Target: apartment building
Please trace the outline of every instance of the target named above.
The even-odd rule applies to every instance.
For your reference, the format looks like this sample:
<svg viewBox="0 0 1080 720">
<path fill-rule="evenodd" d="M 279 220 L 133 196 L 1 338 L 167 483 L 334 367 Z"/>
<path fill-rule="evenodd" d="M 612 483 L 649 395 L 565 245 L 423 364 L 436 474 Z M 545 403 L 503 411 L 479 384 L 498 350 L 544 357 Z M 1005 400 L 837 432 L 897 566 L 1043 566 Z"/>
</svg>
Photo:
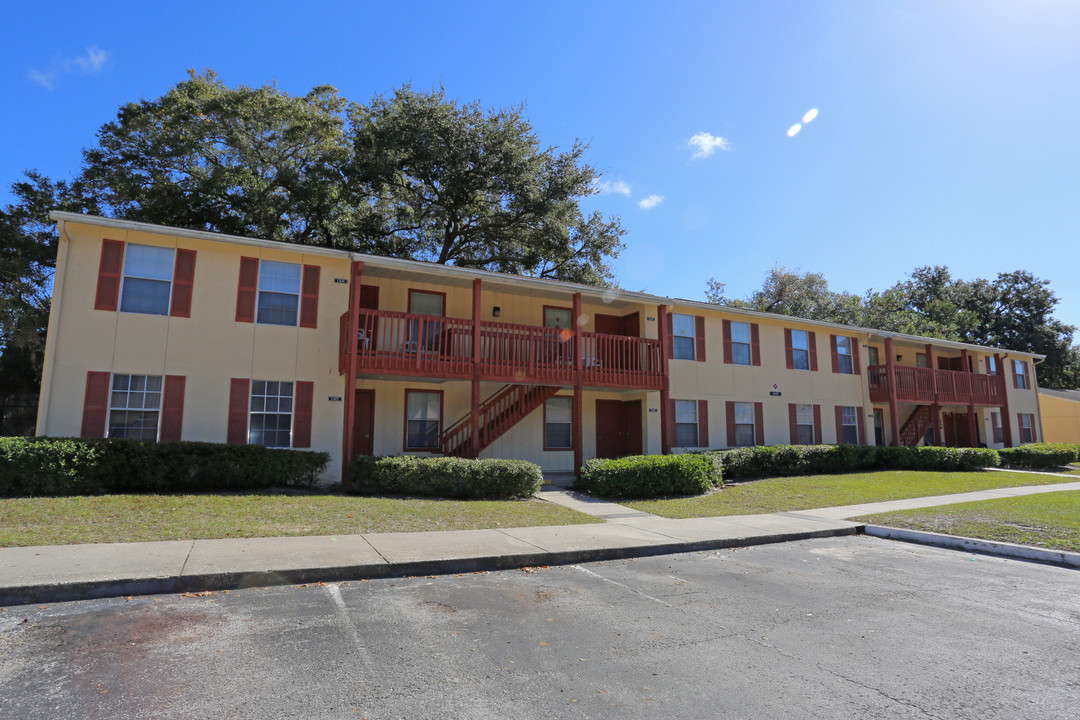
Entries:
<svg viewBox="0 0 1080 720">
<path fill-rule="evenodd" d="M 1041 356 L 623 291 L 75 214 L 55 212 L 60 238 L 37 427 L 38 435 L 248 443 L 331 452 L 331 480 L 339 476 L 355 454 L 425 454 L 528 459 L 549 472 L 574 472 L 586 458 L 676 452 L 751 445 L 844 443 L 1007 447 L 1042 439 L 1034 370 Z"/>
</svg>

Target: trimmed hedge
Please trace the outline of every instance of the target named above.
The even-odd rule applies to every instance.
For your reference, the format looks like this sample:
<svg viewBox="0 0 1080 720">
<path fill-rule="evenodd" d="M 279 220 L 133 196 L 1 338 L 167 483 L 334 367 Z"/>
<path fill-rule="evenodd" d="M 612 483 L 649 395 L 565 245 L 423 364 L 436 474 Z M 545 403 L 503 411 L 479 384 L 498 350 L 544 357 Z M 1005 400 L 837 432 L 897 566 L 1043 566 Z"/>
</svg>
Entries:
<svg viewBox="0 0 1080 720">
<path fill-rule="evenodd" d="M 1013 448 L 1008 448 L 997 451 L 1004 466 L 1020 468 L 1042 468 L 1063 466 L 1080 461 L 1080 445 L 1061 443 L 1032 443 Z"/>
<path fill-rule="evenodd" d="M 958 471 L 997 467 L 1000 463 L 997 450 L 982 448 L 961 448 L 840 445 L 794 446 L 781 445 L 777 446 L 759 446 L 707 452 L 720 459 L 726 479 L 839 473 L 868 470 L 895 470 Z"/>
<path fill-rule="evenodd" d="M 522 460 L 474 459 L 451 457 L 431 457 L 391 456 L 377 458 L 359 455 L 349 466 L 353 492 L 366 495 L 375 494 L 417 495 L 464 499 L 507 499 L 531 497 L 538 492 L 543 482 L 542 470 L 536 464 Z"/>
<path fill-rule="evenodd" d="M 575 487 L 600 497 L 643 498 L 673 495 L 692 495 L 701 494 L 722 484 L 722 473 L 721 464 L 707 454 L 678 454 L 671 455 L 635 456 L 613 459 L 591 459 L 585 462 Z"/>
<path fill-rule="evenodd" d="M 77 495 L 150 492 L 161 493 L 247 490 L 281 486 L 310 487 L 317 481 L 329 462 L 329 453 L 274 449 L 251 445 L 231 445 L 183 441 L 179 442 L 155 443 L 114 439 L 38 438 L 0 437 L 0 496 Z"/>
</svg>

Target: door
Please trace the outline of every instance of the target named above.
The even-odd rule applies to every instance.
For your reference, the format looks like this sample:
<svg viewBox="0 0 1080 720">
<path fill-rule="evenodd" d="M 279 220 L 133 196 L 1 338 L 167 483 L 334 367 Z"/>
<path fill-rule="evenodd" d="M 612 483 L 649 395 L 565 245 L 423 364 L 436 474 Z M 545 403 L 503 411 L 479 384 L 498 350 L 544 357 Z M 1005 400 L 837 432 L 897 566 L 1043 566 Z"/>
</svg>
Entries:
<svg viewBox="0 0 1080 720">
<path fill-rule="evenodd" d="M 349 460 L 359 455 L 374 455 L 374 450 L 373 438 L 374 422 L 375 391 L 368 389 L 355 389 L 355 393 L 352 447 L 352 456 Z"/>
<path fill-rule="evenodd" d="M 377 344 L 378 332 L 378 316 L 361 314 L 359 345 L 360 352 L 375 352 L 378 348 Z M 379 310 L 379 286 L 361 285 L 360 289 L 359 306 L 361 310 Z"/>
<path fill-rule="evenodd" d="M 955 431 L 955 437 L 956 447 L 974 447 L 971 441 L 970 432 L 969 418 L 967 413 L 958 413 L 954 415 Z"/>
<path fill-rule="evenodd" d="M 876 407 L 873 411 L 875 442 L 876 446 L 885 446 L 885 434 L 884 427 L 883 410 Z"/>
<path fill-rule="evenodd" d="M 596 402 L 596 458 L 615 458 L 630 455 L 640 455 L 642 451 L 642 437 L 641 400 L 624 402 L 616 400 L 598 400 Z"/>
</svg>

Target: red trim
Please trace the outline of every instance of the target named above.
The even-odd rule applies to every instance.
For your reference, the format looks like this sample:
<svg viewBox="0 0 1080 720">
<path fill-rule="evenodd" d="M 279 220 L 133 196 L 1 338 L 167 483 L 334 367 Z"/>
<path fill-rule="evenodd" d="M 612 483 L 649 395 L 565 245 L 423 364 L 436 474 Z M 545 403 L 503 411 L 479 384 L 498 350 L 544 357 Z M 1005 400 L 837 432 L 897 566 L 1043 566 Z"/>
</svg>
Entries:
<svg viewBox="0 0 1080 720">
<path fill-rule="evenodd" d="M 439 433 L 441 434 L 444 428 L 444 411 L 445 407 L 444 398 L 444 391 L 418 388 L 406 388 L 404 392 L 403 421 L 403 451 L 410 452 L 429 452 L 440 453 L 440 448 L 437 440 L 434 448 L 412 448 L 408 447 L 408 402 L 409 394 L 414 392 L 433 393 L 440 395 L 439 422 Z"/>
<path fill-rule="evenodd" d="M 794 369 L 793 349 L 793 341 L 792 330 L 789 328 L 784 328 L 785 355 L 786 369 L 790 370 Z"/>
<path fill-rule="evenodd" d="M 89 438 L 104 438 L 106 434 L 106 427 L 111 374 L 107 372 L 88 371 L 87 374 L 80 437 Z"/>
<path fill-rule="evenodd" d="M 798 445 L 798 439 L 797 404 L 792 403 L 788 403 L 789 413 L 789 441 L 791 445 Z M 791 331 L 785 331 L 789 333 Z"/>
<path fill-rule="evenodd" d="M 159 438 L 160 442 L 178 441 L 182 439 L 182 428 L 186 381 L 185 376 L 165 375 L 164 380 Z"/>
<path fill-rule="evenodd" d="M 440 291 L 416 289 L 410 288 L 408 291 L 408 312 L 411 314 L 418 314 L 413 309 L 413 298 L 414 294 L 438 295 L 442 297 L 442 312 L 440 317 L 446 317 L 446 304 L 447 293 Z"/>
<path fill-rule="evenodd" d="M 573 436 L 574 425 L 573 420 L 573 395 L 556 395 L 544 401 L 543 410 L 543 449 L 546 451 L 571 451 L 574 449 Z M 570 444 L 565 447 L 555 447 L 549 446 L 547 434 L 547 406 L 550 401 L 555 399 L 566 399 L 570 400 L 571 406 L 571 422 L 570 420 L 571 431 Z"/>
<path fill-rule="evenodd" d="M 701 316 L 695 316 L 695 361 L 702 362 L 706 362 L 705 324 L 705 319 Z"/>
<path fill-rule="evenodd" d="M 253 323 L 255 320 L 259 262 L 258 258 L 250 257 L 241 257 L 240 261 L 235 321 Z"/>
<path fill-rule="evenodd" d="M 229 405 L 227 427 L 227 444 L 246 444 L 248 440 L 248 415 L 250 395 L 250 380 L 243 378 L 232 378 L 230 382 Z"/>
<path fill-rule="evenodd" d="M 843 416 L 843 406 L 835 406 L 836 444 L 841 445 L 845 445 L 844 437 L 842 416 Z"/>
<path fill-rule="evenodd" d="M 730 449 L 737 446 L 737 440 L 735 422 L 735 405 L 734 401 L 726 401 L 725 413 L 725 417 L 727 429 L 727 444 Z"/>
<path fill-rule="evenodd" d="M 722 320 L 723 342 L 723 359 L 725 364 L 733 364 L 731 321 L 727 319 Z"/>
<path fill-rule="evenodd" d="M 673 314 L 665 312 L 666 320 L 666 336 L 663 340 L 663 347 L 664 345 L 666 359 L 673 359 Z"/>
<path fill-rule="evenodd" d="M 755 444 L 761 446 L 765 444 L 764 436 L 763 413 L 763 403 L 759 402 L 754 402 L 755 426 Z"/>
<path fill-rule="evenodd" d="M 292 444 L 292 448 L 309 448 L 311 444 L 312 411 L 313 399 L 313 381 L 296 381 L 294 393 L 294 406 Z"/>
<path fill-rule="evenodd" d="M 708 400 L 698 400 L 697 407 L 698 433 L 698 447 L 709 448 Z"/>
<path fill-rule="evenodd" d="M 189 318 L 191 313 L 191 307 L 193 292 L 193 286 L 196 255 L 196 251 L 185 249 L 177 249 L 175 259 L 171 301 L 170 306 L 170 316 Z"/>
<path fill-rule="evenodd" d="M 861 446 L 866 445 L 865 426 L 865 412 L 864 408 L 858 406 L 856 407 L 857 419 L 857 427 L 858 441 Z"/>
<path fill-rule="evenodd" d="M 852 352 L 853 373 L 856 375 L 861 375 L 860 348 L 858 339 L 850 336 L 849 341 Z"/>
<path fill-rule="evenodd" d="M 822 444 L 823 442 L 821 412 L 821 408 L 819 404 L 813 404 L 814 422 L 814 444 Z"/>
<path fill-rule="evenodd" d="M 342 463 L 341 469 L 343 484 L 347 490 L 352 487 L 349 469 L 351 461 L 355 455 L 354 447 L 356 394 L 355 390 L 358 359 L 359 313 L 363 287 L 361 283 L 364 263 L 355 261 L 350 265 L 348 319 L 346 333 L 345 357 L 346 369 L 343 409 Z M 376 306 L 378 296 L 376 290 Z"/>
<path fill-rule="evenodd" d="M 319 283 L 320 277 L 320 267 L 313 265 L 303 265 L 300 303 L 299 326 L 305 328 L 316 328 L 318 321 Z"/>
<path fill-rule="evenodd" d="M 832 373 L 840 373 L 838 346 L 837 339 L 837 335 L 833 334 L 830 334 L 830 345 L 832 364 Z"/>
<path fill-rule="evenodd" d="M 818 371 L 817 347 L 816 340 L 816 333 L 812 331 L 808 331 L 808 344 L 809 348 L 810 370 L 813 371 Z"/>
<path fill-rule="evenodd" d="M 676 426 L 676 399 L 669 398 L 667 402 L 668 406 L 667 419 L 669 446 L 669 451 L 671 446 L 676 446 L 677 439 Z"/>
<path fill-rule="evenodd" d="M 94 310 L 116 311 L 118 304 L 125 246 L 124 242 L 107 239 L 103 239 L 95 298 Z"/>
<path fill-rule="evenodd" d="M 751 347 L 751 364 L 754 366 L 761 366 L 761 361 L 760 344 L 759 325 L 756 323 L 750 323 Z"/>
</svg>

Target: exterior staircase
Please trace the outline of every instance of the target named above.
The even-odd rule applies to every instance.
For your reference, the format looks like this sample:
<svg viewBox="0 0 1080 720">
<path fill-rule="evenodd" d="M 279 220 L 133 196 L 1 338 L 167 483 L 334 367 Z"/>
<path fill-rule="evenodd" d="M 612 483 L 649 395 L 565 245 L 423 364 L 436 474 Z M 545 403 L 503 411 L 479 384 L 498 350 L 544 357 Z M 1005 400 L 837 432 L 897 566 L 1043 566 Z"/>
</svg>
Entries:
<svg viewBox="0 0 1080 720">
<path fill-rule="evenodd" d="M 900 441 L 902 445 L 910 447 L 917 446 L 924 436 L 926 431 L 931 425 L 933 413 L 930 405 L 919 405 L 916 409 L 909 417 L 903 426 L 900 431 Z"/>
<path fill-rule="evenodd" d="M 440 437 L 440 448 L 445 456 L 474 457 L 527 416 L 560 390 L 558 386 L 513 384 L 505 386 L 481 403 L 479 410 L 479 447 L 472 447 L 473 426 L 477 421 L 470 412 L 447 429 Z"/>
</svg>

